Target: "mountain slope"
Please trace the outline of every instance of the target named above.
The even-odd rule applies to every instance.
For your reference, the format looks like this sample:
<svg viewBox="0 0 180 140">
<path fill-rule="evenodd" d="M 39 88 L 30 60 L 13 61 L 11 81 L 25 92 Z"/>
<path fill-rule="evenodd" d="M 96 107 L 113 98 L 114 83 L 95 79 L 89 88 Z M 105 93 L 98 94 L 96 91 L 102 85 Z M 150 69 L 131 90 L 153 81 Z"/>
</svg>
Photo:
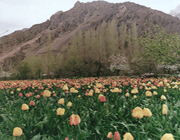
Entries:
<svg viewBox="0 0 180 140">
<path fill-rule="evenodd" d="M 113 19 L 117 19 L 119 26 L 122 22 L 126 23 L 127 27 L 131 28 L 133 20 L 135 21 L 138 29 L 138 35 L 142 36 L 145 30 L 152 30 L 154 27 L 154 25 L 159 25 L 166 29 L 168 33 L 172 33 L 177 32 L 180 34 L 180 19 L 176 18 L 157 10 L 153 10 L 144 6 L 129 2 L 121 3 L 114 4 L 103 1 L 96 1 L 92 2 L 84 3 L 77 2 L 71 10 L 64 12 L 60 11 L 51 16 L 50 20 L 40 24 L 35 25 L 28 29 L 20 31 L 17 31 L 9 35 L 0 38 L 0 63 L 4 66 L 8 66 L 18 62 L 24 59 L 26 55 L 37 54 L 35 55 L 42 54 L 46 54 L 46 47 L 49 43 L 49 35 L 52 39 L 51 46 L 52 50 L 55 54 L 62 51 L 62 47 L 65 46 L 73 35 L 81 30 L 85 30 L 91 27 L 95 27 L 99 25 L 103 22 L 107 23 Z"/>
</svg>

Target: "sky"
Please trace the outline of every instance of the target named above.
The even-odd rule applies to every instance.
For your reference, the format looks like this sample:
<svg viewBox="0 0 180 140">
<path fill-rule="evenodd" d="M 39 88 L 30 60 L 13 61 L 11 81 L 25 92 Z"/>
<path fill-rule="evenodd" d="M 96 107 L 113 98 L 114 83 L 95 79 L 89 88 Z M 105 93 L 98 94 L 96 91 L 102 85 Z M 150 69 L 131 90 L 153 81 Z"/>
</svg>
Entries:
<svg viewBox="0 0 180 140">
<path fill-rule="evenodd" d="M 0 37 L 4 35 L 9 34 L 17 30 L 21 30 L 24 28 L 30 28 L 32 25 L 37 24 L 44 22 L 49 19 L 54 14 L 58 11 L 67 11 L 71 9 L 77 1 L 77 0 L 0 0 Z M 127 0 L 131 2 L 132 2 L 154 9 L 162 11 L 165 13 L 169 13 L 170 11 L 174 9 L 180 4 L 180 0 Z M 122 3 L 127 1 L 125 0 L 103 0 L 112 3 Z M 94 0 L 79 0 L 81 2 L 92 2 Z"/>
</svg>

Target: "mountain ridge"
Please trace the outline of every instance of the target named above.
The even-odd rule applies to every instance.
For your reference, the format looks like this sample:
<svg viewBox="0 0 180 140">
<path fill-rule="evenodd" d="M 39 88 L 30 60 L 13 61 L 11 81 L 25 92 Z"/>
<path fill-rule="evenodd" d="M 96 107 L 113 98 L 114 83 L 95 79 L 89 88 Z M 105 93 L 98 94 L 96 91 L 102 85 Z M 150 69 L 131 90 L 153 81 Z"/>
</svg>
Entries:
<svg viewBox="0 0 180 140">
<path fill-rule="evenodd" d="M 157 10 L 153 10 L 150 8 L 137 4 L 131 2 L 117 3 L 116 4 L 103 1 L 95 1 L 86 3 L 76 2 L 73 8 L 65 12 L 59 11 L 52 15 L 50 19 L 40 24 L 33 25 L 31 28 L 25 30 L 17 31 L 9 35 L 4 36 L 0 38 L 0 61 L 1 65 L 6 66 L 12 65 L 18 62 L 23 60 L 27 55 L 31 55 L 33 54 L 38 55 L 46 53 L 46 48 L 48 45 L 48 38 L 50 34 L 52 40 L 51 45 L 52 51 L 56 54 L 62 51 L 62 47 L 66 45 L 72 36 L 82 30 L 86 30 L 91 27 L 97 27 L 103 22 L 107 23 L 116 17 L 118 23 L 116 24 L 121 25 L 123 21 L 128 26 L 126 27 L 131 28 L 132 21 L 136 21 L 138 30 L 138 35 L 141 36 L 145 30 L 149 29 L 150 30 L 154 29 L 154 25 L 159 25 L 166 29 L 168 33 L 172 33 L 176 32 L 180 35 L 180 19 L 176 18 Z"/>
</svg>

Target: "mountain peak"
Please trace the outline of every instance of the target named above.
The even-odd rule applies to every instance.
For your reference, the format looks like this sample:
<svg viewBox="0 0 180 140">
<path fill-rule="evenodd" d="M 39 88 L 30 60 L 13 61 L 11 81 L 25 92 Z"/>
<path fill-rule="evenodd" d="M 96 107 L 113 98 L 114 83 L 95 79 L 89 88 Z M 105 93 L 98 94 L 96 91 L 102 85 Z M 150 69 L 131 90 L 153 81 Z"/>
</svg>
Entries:
<svg viewBox="0 0 180 140">
<path fill-rule="evenodd" d="M 169 14 L 176 17 L 180 18 L 180 17 L 177 16 L 180 14 L 180 4 L 173 10 L 171 10 Z"/>
<path fill-rule="evenodd" d="M 16 64 L 18 61 L 22 61 L 27 55 L 31 55 L 33 54 L 38 55 L 42 55 L 46 53 L 46 49 L 49 36 L 51 36 L 52 41 L 51 46 L 53 53 L 63 52 L 64 48 L 66 48 L 71 37 L 72 37 L 78 32 L 100 27 L 104 23 L 108 25 L 114 18 L 118 26 L 121 26 L 123 22 L 127 27 L 128 30 L 131 30 L 133 24 L 136 20 L 136 24 L 138 32 L 138 36 L 143 35 L 146 29 L 153 30 L 155 25 L 161 26 L 167 30 L 167 33 L 172 33 L 176 32 L 180 35 L 180 20 L 162 12 L 155 10 L 153 10 L 147 7 L 137 4 L 131 2 L 117 3 L 116 4 L 98 0 L 98 1 L 89 2 L 85 3 L 78 1 L 75 4 L 73 8 L 65 12 L 59 11 L 52 15 L 50 19 L 40 24 L 37 24 L 28 29 L 22 30 L 0 38 L 0 63 L 2 62 L 3 65 L 8 68 L 9 64 L 10 65 Z"/>
</svg>

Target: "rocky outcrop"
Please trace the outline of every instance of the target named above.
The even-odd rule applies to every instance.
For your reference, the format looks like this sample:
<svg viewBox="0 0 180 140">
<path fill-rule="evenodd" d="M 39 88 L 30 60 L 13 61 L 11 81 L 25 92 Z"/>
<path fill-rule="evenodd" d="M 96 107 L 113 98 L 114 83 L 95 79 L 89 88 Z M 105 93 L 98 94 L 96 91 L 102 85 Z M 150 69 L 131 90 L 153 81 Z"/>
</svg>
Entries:
<svg viewBox="0 0 180 140">
<path fill-rule="evenodd" d="M 180 20 L 172 16 L 156 10 L 153 10 L 144 6 L 129 2 L 121 3 L 114 4 L 103 1 L 96 1 L 92 2 L 85 3 L 77 2 L 73 8 L 68 11 L 64 12 L 60 11 L 51 16 L 50 20 L 47 21 L 40 24 L 35 25 L 28 29 L 24 29 L 20 31 L 17 31 L 9 35 L 0 38 L 0 63 L 6 66 L 15 64 L 19 61 L 22 61 L 26 55 L 33 54 L 37 55 L 46 53 L 46 47 L 49 43 L 54 53 L 61 52 L 63 46 L 66 46 L 69 40 L 73 35 L 81 30 L 86 30 L 91 27 L 96 27 L 104 22 L 108 24 L 112 19 L 116 19 L 120 26 L 122 22 L 126 23 L 127 27 L 131 28 L 133 21 L 136 21 L 137 26 L 138 30 L 138 35 L 141 36 L 146 29 L 153 29 L 155 24 L 161 26 L 166 29 L 168 33 L 172 33 L 177 32 L 180 34 Z"/>
</svg>

